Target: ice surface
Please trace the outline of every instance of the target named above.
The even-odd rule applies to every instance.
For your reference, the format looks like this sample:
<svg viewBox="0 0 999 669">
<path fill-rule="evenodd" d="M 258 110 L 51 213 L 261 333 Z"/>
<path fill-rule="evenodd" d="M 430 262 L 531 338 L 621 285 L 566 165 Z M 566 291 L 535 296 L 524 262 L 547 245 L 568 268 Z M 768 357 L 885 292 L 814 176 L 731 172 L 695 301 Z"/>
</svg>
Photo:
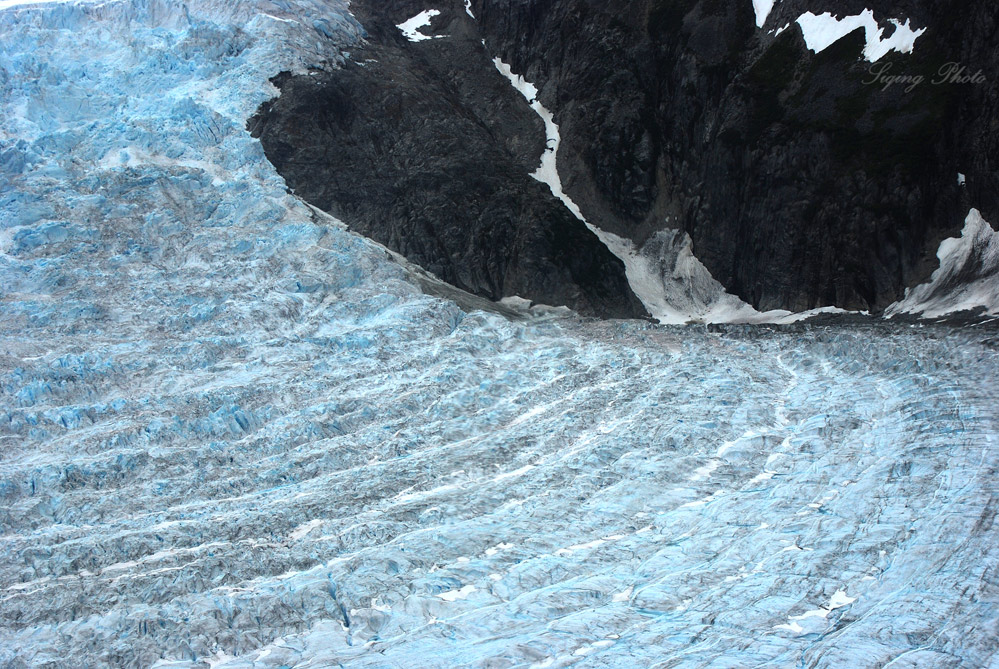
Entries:
<svg viewBox="0 0 999 669">
<path fill-rule="evenodd" d="M 509 319 L 422 294 L 404 262 L 291 196 L 243 125 L 256 106 L 275 93 L 266 80 L 281 70 L 335 67 L 364 35 L 343 3 L 145 1 L 37 6 L 0 13 L 0 57 L 6 76 L 0 92 L 0 444 L 0 665 L 11 666 L 227 667 L 684 666 L 877 666 L 901 657 L 923 666 L 987 666 L 996 652 L 997 378 L 994 332 L 899 326 L 725 330 L 580 319 L 564 310 L 520 310 Z"/>
<path fill-rule="evenodd" d="M 40 4 L 56 4 L 61 3 L 78 4 L 105 2 L 109 0 L 0 0 L 0 10 L 4 10 L 10 8 L 14 8 Z"/>
</svg>

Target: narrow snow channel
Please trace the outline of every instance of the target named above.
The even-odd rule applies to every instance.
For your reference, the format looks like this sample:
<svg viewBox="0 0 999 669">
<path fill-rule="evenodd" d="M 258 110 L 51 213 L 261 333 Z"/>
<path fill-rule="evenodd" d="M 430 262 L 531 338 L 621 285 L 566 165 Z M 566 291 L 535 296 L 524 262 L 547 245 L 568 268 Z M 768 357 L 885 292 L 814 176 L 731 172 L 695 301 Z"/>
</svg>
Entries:
<svg viewBox="0 0 999 669">
<path fill-rule="evenodd" d="M 497 69 L 524 97 L 545 124 L 546 146 L 539 166 L 530 176 L 548 185 L 553 195 L 563 202 L 569 211 L 599 238 L 610 251 L 623 262 L 630 287 L 652 316 L 662 324 L 682 324 L 692 322 L 715 323 L 792 323 L 820 313 L 849 313 L 835 307 L 824 307 L 798 313 L 781 310 L 760 312 L 734 295 L 728 294 L 692 252 L 690 236 L 677 230 L 664 230 L 652 236 L 643 247 L 637 249 L 632 241 L 598 228 L 586 220 L 577 204 L 564 192 L 557 168 L 557 155 L 560 144 L 559 128 L 551 112 L 539 101 L 537 87 L 513 71 L 509 65 L 496 56 L 493 61 Z"/>
</svg>

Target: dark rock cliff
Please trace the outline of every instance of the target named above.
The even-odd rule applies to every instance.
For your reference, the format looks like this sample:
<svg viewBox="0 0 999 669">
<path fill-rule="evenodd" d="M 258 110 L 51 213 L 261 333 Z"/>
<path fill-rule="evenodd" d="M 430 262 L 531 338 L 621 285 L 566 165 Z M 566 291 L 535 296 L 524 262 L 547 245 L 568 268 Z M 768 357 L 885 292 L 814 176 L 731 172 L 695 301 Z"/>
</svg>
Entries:
<svg viewBox="0 0 999 669">
<path fill-rule="evenodd" d="M 442 16 L 433 23 L 448 26 L 449 38 L 410 43 L 395 26 L 424 8 L 393 12 L 382 6 L 375 17 L 356 4 L 352 7 L 369 31 L 368 45 L 342 70 L 275 78 L 282 95 L 261 108 L 248 125 L 263 143 L 267 156 L 297 194 L 462 289 L 495 300 L 514 294 L 544 304 L 567 305 L 584 314 L 617 317 L 644 316 L 646 312 L 628 286 L 623 264 L 550 193 L 549 187 L 532 178 L 545 145 L 544 124 L 493 65 L 471 23 Z"/>
<path fill-rule="evenodd" d="M 641 243 L 657 230 L 674 227 L 690 234 L 695 254 L 726 289 L 761 309 L 831 306 L 879 311 L 932 272 L 940 239 L 958 233 L 971 205 L 993 223 L 999 219 L 999 40 L 999 5 L 992 0 L 904 0 L 878 1 L 782 0 L 760 30 L 749 0 L 471 0 L 472 20 L 461 1 L 361 0 L 351 6 L 370 33 L 369 45 L 354 59 L 379 61 L 336 72 L 281 79 L 282 96 L 251 121 L 270 158 L 297 192 L 465 289 L 493 298 L 511 293 L 604 315 L 630 315 L 642 310 L 623 283 L 623 269 L 539 183 L 526 176 L 536 165 L 544 135 L 540 123 L 489 62 L 496 54 L 540 88 L 540 98 L 562 128 L 559 168 L 565 189 L 593 224 Z M 891 53 L 872 64 L 861 58 L 865 35 L 860 29 L 816 55 L 807 49 L 795 20 L 802 12 L 856 14 L 870 6 L 888 37 L 891 18 L 909 19 L 913 28 L 926 28 L 912 54 Z M 447 37 L 410 44 L 394 26 L 431 6 L 442 12 L 424 32 Z M 982 72 L 976 83 L 937 82 L 946 63 L 957 63 L 967 75 Z M 885 76 L 923 77 L 922 83 L 886 85 Z"/>
</svg>

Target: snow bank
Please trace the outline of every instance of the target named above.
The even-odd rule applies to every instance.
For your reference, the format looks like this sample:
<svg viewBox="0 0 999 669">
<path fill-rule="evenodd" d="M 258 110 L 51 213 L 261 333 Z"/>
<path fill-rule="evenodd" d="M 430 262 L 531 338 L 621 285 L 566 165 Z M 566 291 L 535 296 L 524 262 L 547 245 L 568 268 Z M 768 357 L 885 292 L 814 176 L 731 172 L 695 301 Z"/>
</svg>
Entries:
<svg viewBox="0 0 999 669">
<path fill-rule="evenodd" d="M 756 24 L 758 28 L 762 28 L 774 5 L 777 0 L 753 0 L 753 5 L 756 18 Z"/>
<path fill-rule="evenodd" d="M 971 209 L 967 217 L 960 237 L 942 240 L 936 255 L 940 264 L 927 283 L 906 290 L 904 299 L 886 308 L 885 316 L 889 317 L 902 313 L 919 314 L 925 318 L 933 318 L 957 312 L 984 308 L 985 313 L 999 315 L 999 232 L 994 231 L 977 209 Z"/>
</svg>

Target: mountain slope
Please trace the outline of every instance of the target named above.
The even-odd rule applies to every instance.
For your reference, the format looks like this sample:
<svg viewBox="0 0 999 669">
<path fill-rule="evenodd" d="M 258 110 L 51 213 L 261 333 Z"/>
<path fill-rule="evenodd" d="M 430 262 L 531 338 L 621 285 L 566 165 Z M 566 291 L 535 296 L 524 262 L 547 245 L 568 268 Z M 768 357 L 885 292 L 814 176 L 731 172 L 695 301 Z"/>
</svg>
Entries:
<svg viewBox="0 0 999 669">
<path fill-rule="evenodd" d="M 376 32 L 343 69 L 276 78 L 282 96 L 264 105 L 249 125 L 254 135 L 260 138 L 269 158 L 299 196 L 351 223 L 352 228 L 376 239 L 458 287 L 495 300 L 512 295 L 551 305 L 566 305 L 582 313 L 612 317 L 639 317 L 646 311 L 629 289 L 622 264 L 553 197 L 545 186 L 530 177 L 545 146 L 542 124 L 487 60 L 477 39 L 455 33 L 446 40 L 429 40 L 413 45 L 392 25 L 393 36 L 379 43 Z"/>
<path fill-rule="evenodd" d="M 490 60 L 496 56 L 538 88 L 540 103 L 553 112 L 562 136 L 558 166 L 564 188 L 590 224 L 623 240 L 659 284 L 681 313 L 699 283 L 672 280 L 683 272 L 673 264 L 686 247 L 722 289 L 759 310 L 803 311 L 825 306 L 879 313 L 936 270 L 938 244 L 958 232 L 972 207 L 987 221 L 999 221 L 999 175 L 994 164 L 999 87 L 986 73 L 999 68 L 992 39 L 999 17 L 995 2 L 882 2 L 871 5 L 793 1 L 766 4 L 701 0 L 510 0 L 430 3 L 436 13 L 420 29 L 427 39 L 409 40 L 397 26 L 431 6 L 414 0 L 360 1 L 352 5 L 368 32 L 357 66 L 328 76 L 336 103 L 321 102 L 307 79 L 261 111 L 263 146 L 293 188 L 318 206 L 359 219 L 362 230 L 471 291 L 493 298 L 518 292 L 533 299 L 540 283 L 571 307 L 596 287 L 620 288 L 601 267 L 587 267 L 593 284 L 582 282 L 580 271 L 547 273 L 535 282 L 504 284 L 501 268 L 531 260 L 559 264 L 578 257 L 579 245 L 559 242 L 521 246 L 505 241 L 520 224 L 562 235 L 570 222 L 547 205 L 542 216 L 516 202 L 545 196 L 530 180 L 512 178 L 536 167 L 538 130 L 497 88 Z M 495 208 L 454 194 L 485 191 L 507 198 L 511 220 L 496 221 Z M 345 101 L 364 112 L 346 122 L 321 111 L 341 109 Z M 491 113 L 497 111 L 475 134 L 461 124 Z M 482 182 L 492 165 L 505 186 Z M 709 321 L 710 303 L 687 316 Z"/>
</svg>

